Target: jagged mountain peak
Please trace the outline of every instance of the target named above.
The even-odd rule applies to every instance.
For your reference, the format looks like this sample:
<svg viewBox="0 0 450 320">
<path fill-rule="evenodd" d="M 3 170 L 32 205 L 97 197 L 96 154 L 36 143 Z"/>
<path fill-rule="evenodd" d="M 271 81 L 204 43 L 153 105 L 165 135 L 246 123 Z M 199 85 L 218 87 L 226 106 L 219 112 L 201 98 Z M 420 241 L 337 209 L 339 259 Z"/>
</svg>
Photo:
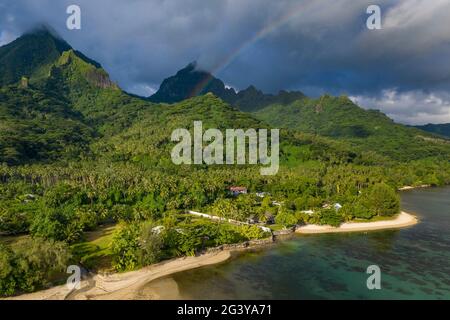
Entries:
<svg viewBox="0 0 450 320">
<path fill-rule="evenodd" d="M 261 92 L 262 94 L 262 91 L 257 89 L 254 85 L 250 85 L 245 89 L 238 92 Z"/>
<path fill-rule="evenodd" d="M 45 23 L 40 23 L 31 28 L 24 33 L 23 36 L 30 35 L 44 35 L 48 36 L 64 41 L 63 39 L 55 29 L 49 25 Z"/>
<path fill-rule="evenodd" d="M 199 69 L 195 61 L 190 63 L 180 70 L 174 75 L 165 79 L 156 93 L 149 98 L 150 101 L 156 102 L 175 103 L 198 95 L 202 95 L 211 92 L 226 102 L 243 111 L 254 111 L 275 103 L 286 104 L 305 97 L 302 92 L 294 91 L 290 92 L 286 91 L 281 91 L 276 95 L 266 94 L 252 85 L 243 90 L 237 92 L 232 88 L 227 88 L 222 80 L 215 77 L 210 72 Z"/>
<path fill-rule="evenodd" d="M 87 80 L 91 80 L 96 86 L 105 87 L 110 87 L 114 85 L 104 71 L 99 63 L 89 58 L 79 51 L 75 50 L 48 25 L 41 24 L 28 31 L 18 38 L 10 43 L 0 48 L 0 86 L 18 83 L 21 79 L 25 78 L 29 79 L 30 83 L 40 83 L 48 81 L 50 77 L 54 75 L 54 68 L 60 66 L 62 61 L 68 61 L 78 59 L 84 63 L 77 66 L 85 70 L 77 73 L 83 73 L 88 76 Z M 88 69 L 95 70 L 87 73 Z M 72 69 L 72 73 L 76 71 Z"/>
<path fill-rule="evenodd" d="M 163 80 L 158 91 L 148 99 L 151 101 L 156 102 L 175 103 L 198 95 L 202 95 L 211 92 L 222 99 L 228 102 L 232 101 L 236 94 L 233 88 L 226 88 L 224 83 L 219 79 L 215 78 L 212 74 L 207 71 L 197 69 L 197 64 L 195 61 L 190 63 L 185 67 L 180 70 L 174 75 Z"/>
<path fill-rule="evenodd" d="M 5 85 L 18 82 L 23 77 L 38 79 L 48 75 L 51 65 L 61 56 L 63 52 L 73 49 L 70 45 L 60 37 L 53 31 L 46 26 L 39 26 L 24 34 L 7 45 L 0 47 L 0 85 Z"/>
<path fill-rule="evenodd" d="M 197 72 L 195 71 L 202 72 L 196 69 L 198 65 L 196 61 L 193 61 L 191 62 L 183 68 L 178 71 L 177 74 L 177 75 L 185 73 Z"/>
<path fill-rule="evenodd" d="M 54 48 L 60 53 L 69 50 L 73 48 L 57 33 L 57 31 L 47 24 L 39 24 L 26 32 L 20 37 L 11 43 L 13 43 L 16 41 L 20 42 L 26 45 L 28 42 L 32 42 L 33 40 L 37 41 L 41 41 L 43 45 L 50 45 L 48 44 L 54 45 Z"/>
</svg>

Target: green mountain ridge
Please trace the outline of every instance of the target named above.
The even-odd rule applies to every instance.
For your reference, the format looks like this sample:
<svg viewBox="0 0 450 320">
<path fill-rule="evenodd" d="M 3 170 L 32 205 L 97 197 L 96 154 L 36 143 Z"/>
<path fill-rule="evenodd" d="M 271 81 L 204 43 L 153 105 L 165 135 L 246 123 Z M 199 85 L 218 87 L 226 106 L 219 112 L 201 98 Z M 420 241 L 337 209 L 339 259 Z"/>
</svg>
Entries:
<svg viewBox="0 0 450 320">
<path fill-rule="evenodd" d="M 447 141 L 427 132 L 396 123 L 384 114 L 376 110 L 366 110 L 353 103 L 349 98 L 344 96 L 336 97 L 326 95 L 316 99 L 305 98 L 286 106 L 277 104 L 269 106 L 254 113 L 255 117 L 275 127 L 286 128 L 320 135 L 349 142 L 357 151 L 372 151 L 398 161 L 404 161 L 434 157 L 446 158 L 450 151 L 450 145 Z"/>
<path fill-rule="evenodd" d="M 62 55 L 65 51 L 73 50 L 71 46 L 52 31 L 44 27 L 40 27 L 35 30 L 24 35 L 4 46 L 0 47 L 0 86 L 16 83 L 23 77 L 29 78 L 31 82 L 38 81 L 48 76 L 52 66 Z M 100 64 L 88 58 L 78 51 L 74 51 L 79 57 L 97 68 L 101 68 Z"/>
<path fill-rule="evenodd" d="M 123 160 L 136 161 L 144 160 L 154 164 L 162 159 L 170 164 L 170 151 L 175 144 L 168 139 L 172 131 L 179 128 L 186 128 L 192 132 L 194 121 L 202 121 L 203 130 L 215 127 L 223 132 L 227 129 L 247 129 L 251 128 L 258 129 L 271 129 L 270 125 L 256 119 L 249 113 L 239 111 L 232 107 L 215 95 L 209 93 L 202 96 L 194 97 L 172 105 L 155 105 L 141 112 L 139 118 L 129 127 L 119 133 L 101 141 L 98 145 L 97 154 L 114 158 L 113 153 L 120 154 L 119 158 Z M 281 130 L 281 163 L 288 163 L 292 156 L 296 157 L 303 153 L 301 161 L 324 159 L 330 160 L 332 158 L 339 162 L 350 162 L 362 156 L 354 153 L 349 146 L 326 138 L 308 134 L 302 134 L 288 130 Z M 293 163 L 299 163 L 298 159 Z M 167 166 L 173 169 L 173 165 Z"/>
<path fill-rule="evenodd" d="M 164 79 L 158 91 L 147 99 L 154 102 L 175 103 L 195 96 L 202 95 L 210 92 L 230 104 L 242 111 L 253 111 L 275 103 L 286 104 L 305 97 L 303 93 L 296 91 L 291 92 L 282 90 L 276 95 L 266 94 L 252 86 L 238 92 L 231 88 L 226 88 L 222 80 L 216 78 L 209 72 L 197 69 L 197 64 L 194 62 L 189 64 L 184 68 L 180 70 L 173 76 Z"/>
<path fill-rule="evenodd" d="M 89 145 L 95 137 L 99 137 L 106 133 L 118 131 L 130 125 L 137 112 L 143 108 L 148 108 L 151 104 L 125 93 L 110 79 L 108 74 L 99 64 L 76 50 L 49 30 L 41 28 L 34 32 L 26 34 L 0 49 L 0 70 L 8 71 L 0 74 L 0 81 L 3 85 L 0 92 L 0 117 L 3 129 L 0 133 L 0 163 L 16 164 L 77 158 L 84 153 L 89 154 Z"/>
<path fill-rule="evenodd" d="M 432 133 L 439 135 L 443 137 L 450 138 L 450 123 L 440 124 L 433 124 L 429 123 L 431 124 L 413 126 L 416 128 Z"/>
<path fill-rule="evenodd" d="M 285 128 L 328 137 L 344 141 L 356 150 L 364 152 L 374 152 L 381 156 L 386 157 L 399 161 L 404 161 L 438 156 L 445 159 L 448 152 L 448 144 L 439 136 L 433 133 L 429 133 L 396 123 L 380 111 L 363 109 L 355 104 L 346 97 L 333 97 L 325 95 L 317 99 L 308 98 L 300 92 L 293 92 L 281 91 L 276 95 L 265 94 L 253 86 L 235 93 L 233 89 L 225 89 L 223 82 L 207 72 L 196 69 L 196 64 L 192 63 L 175 75 L 164 80 L 159 91 L 151 97 L 158 97 L 157 101 L 162 101 L 171 103 L 211 92 L 231 105 L 242 111 L 250 113 L 257 118 L 274 127 Z M 173 94 L 173 100 L 166 97 L 168 93 Z M 198 93 L 195 88 L 203 88 Z"/>
</svg>

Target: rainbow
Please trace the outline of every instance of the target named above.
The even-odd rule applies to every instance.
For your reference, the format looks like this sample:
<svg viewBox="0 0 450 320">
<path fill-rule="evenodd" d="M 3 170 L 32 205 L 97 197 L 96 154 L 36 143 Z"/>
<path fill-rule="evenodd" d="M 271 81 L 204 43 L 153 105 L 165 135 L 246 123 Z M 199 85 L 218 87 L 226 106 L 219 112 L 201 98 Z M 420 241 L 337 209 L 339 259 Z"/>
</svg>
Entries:
<svg viewBox="0 0 450 320">
<path fill-rule="evenodd" d="M 223 70 L 227 67 L 243 52 L 248 48 L 274 31 L 280 27 L 284 25 L 296 17 L 303 11 L 309 7 L 315 1 L 308 1 L 308 3 L 301 3 L 295 7 L 286 14 L 277 19 L 270 24 L 264 27 L 255 34 L 249 39 L 244 42 L 233 51 L 209 71 L 210 75 L 198 84 L 192 91 L 190 97 L 196 96 L 204 90 L 209 84 L 213 78 L 213 74 L 217 74 Z"/>
</svg>

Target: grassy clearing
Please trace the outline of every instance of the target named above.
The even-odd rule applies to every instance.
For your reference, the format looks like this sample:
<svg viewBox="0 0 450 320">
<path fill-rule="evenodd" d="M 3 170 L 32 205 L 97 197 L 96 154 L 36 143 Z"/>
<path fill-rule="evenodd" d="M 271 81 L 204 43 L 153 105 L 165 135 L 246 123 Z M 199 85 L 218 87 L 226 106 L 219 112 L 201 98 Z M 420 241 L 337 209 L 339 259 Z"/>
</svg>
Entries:
<svg viewBox="0 0 450 320">
<path fill-rule="evenodd" d="M 76 260 L 89 269 L 102 270 L 106 271 L 111 269 L 111 262 L 113 254 L 111 250 L 111 245 L 114 233 L 118 226 L 116 225 L 106 225 L 100 227 L 94 231 L 86 232 L 84 236 L 85 241 L 71 245 L 71 248 Z"/>
<path fill-rule="evenodd" d="M 265 226 L 270 228 L 273 231 L 279 231 L 285 229 L 285 226 L 284 226 L 280 224 L 274 224 L 270 225 L 265 225 Z"/>
</svg>

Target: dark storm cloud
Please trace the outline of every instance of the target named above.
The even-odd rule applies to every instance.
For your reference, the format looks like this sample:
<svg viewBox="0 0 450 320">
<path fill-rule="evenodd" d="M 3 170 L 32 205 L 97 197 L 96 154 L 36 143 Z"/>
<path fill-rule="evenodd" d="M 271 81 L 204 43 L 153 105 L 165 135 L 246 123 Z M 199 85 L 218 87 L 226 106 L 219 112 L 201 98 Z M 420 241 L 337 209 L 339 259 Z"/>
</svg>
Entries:
<svg viewBox="0 0 450 320">
<path fill-rule="evenodd" d="M 82 1 L 20 0 L 12 1 L 0 0 L 0 44 L 7 43 L 37 22 L 47 22 L 73 46 L 101 63 L 124 89 L 141 94 L 148 94 L 157 89 L 162 79 L 172 74 L 192 60 L 197 60 L 203 68 L 213 70 L 228 84 L 240 89 L 252 84 L 271 92 L 284 88 L 302 90 L 309 94 L 328 92 L 334 94 L 347 93 L 364 106 L 382 109 L 397 120 L 412 123 L 428 121 L 450 122 L 450 57 L 450 34 L 447 29 L 450 18 L 450 0 L 355 1 L 351 0 L 324 1 L 310 0 L 221 0 L 204 1 L 200 0 L 138 0 L 128 1 L 110 0 Z M 66 8 L 70 4 L 79 4 L 82 10 L 82 30 L 70 31 L 65 28 Z M 365 25 L 367 17 L 366 9 L 369 4 L 379 4 L 382 10 L 382 30 L 368 30 Z"/>
</svg>

